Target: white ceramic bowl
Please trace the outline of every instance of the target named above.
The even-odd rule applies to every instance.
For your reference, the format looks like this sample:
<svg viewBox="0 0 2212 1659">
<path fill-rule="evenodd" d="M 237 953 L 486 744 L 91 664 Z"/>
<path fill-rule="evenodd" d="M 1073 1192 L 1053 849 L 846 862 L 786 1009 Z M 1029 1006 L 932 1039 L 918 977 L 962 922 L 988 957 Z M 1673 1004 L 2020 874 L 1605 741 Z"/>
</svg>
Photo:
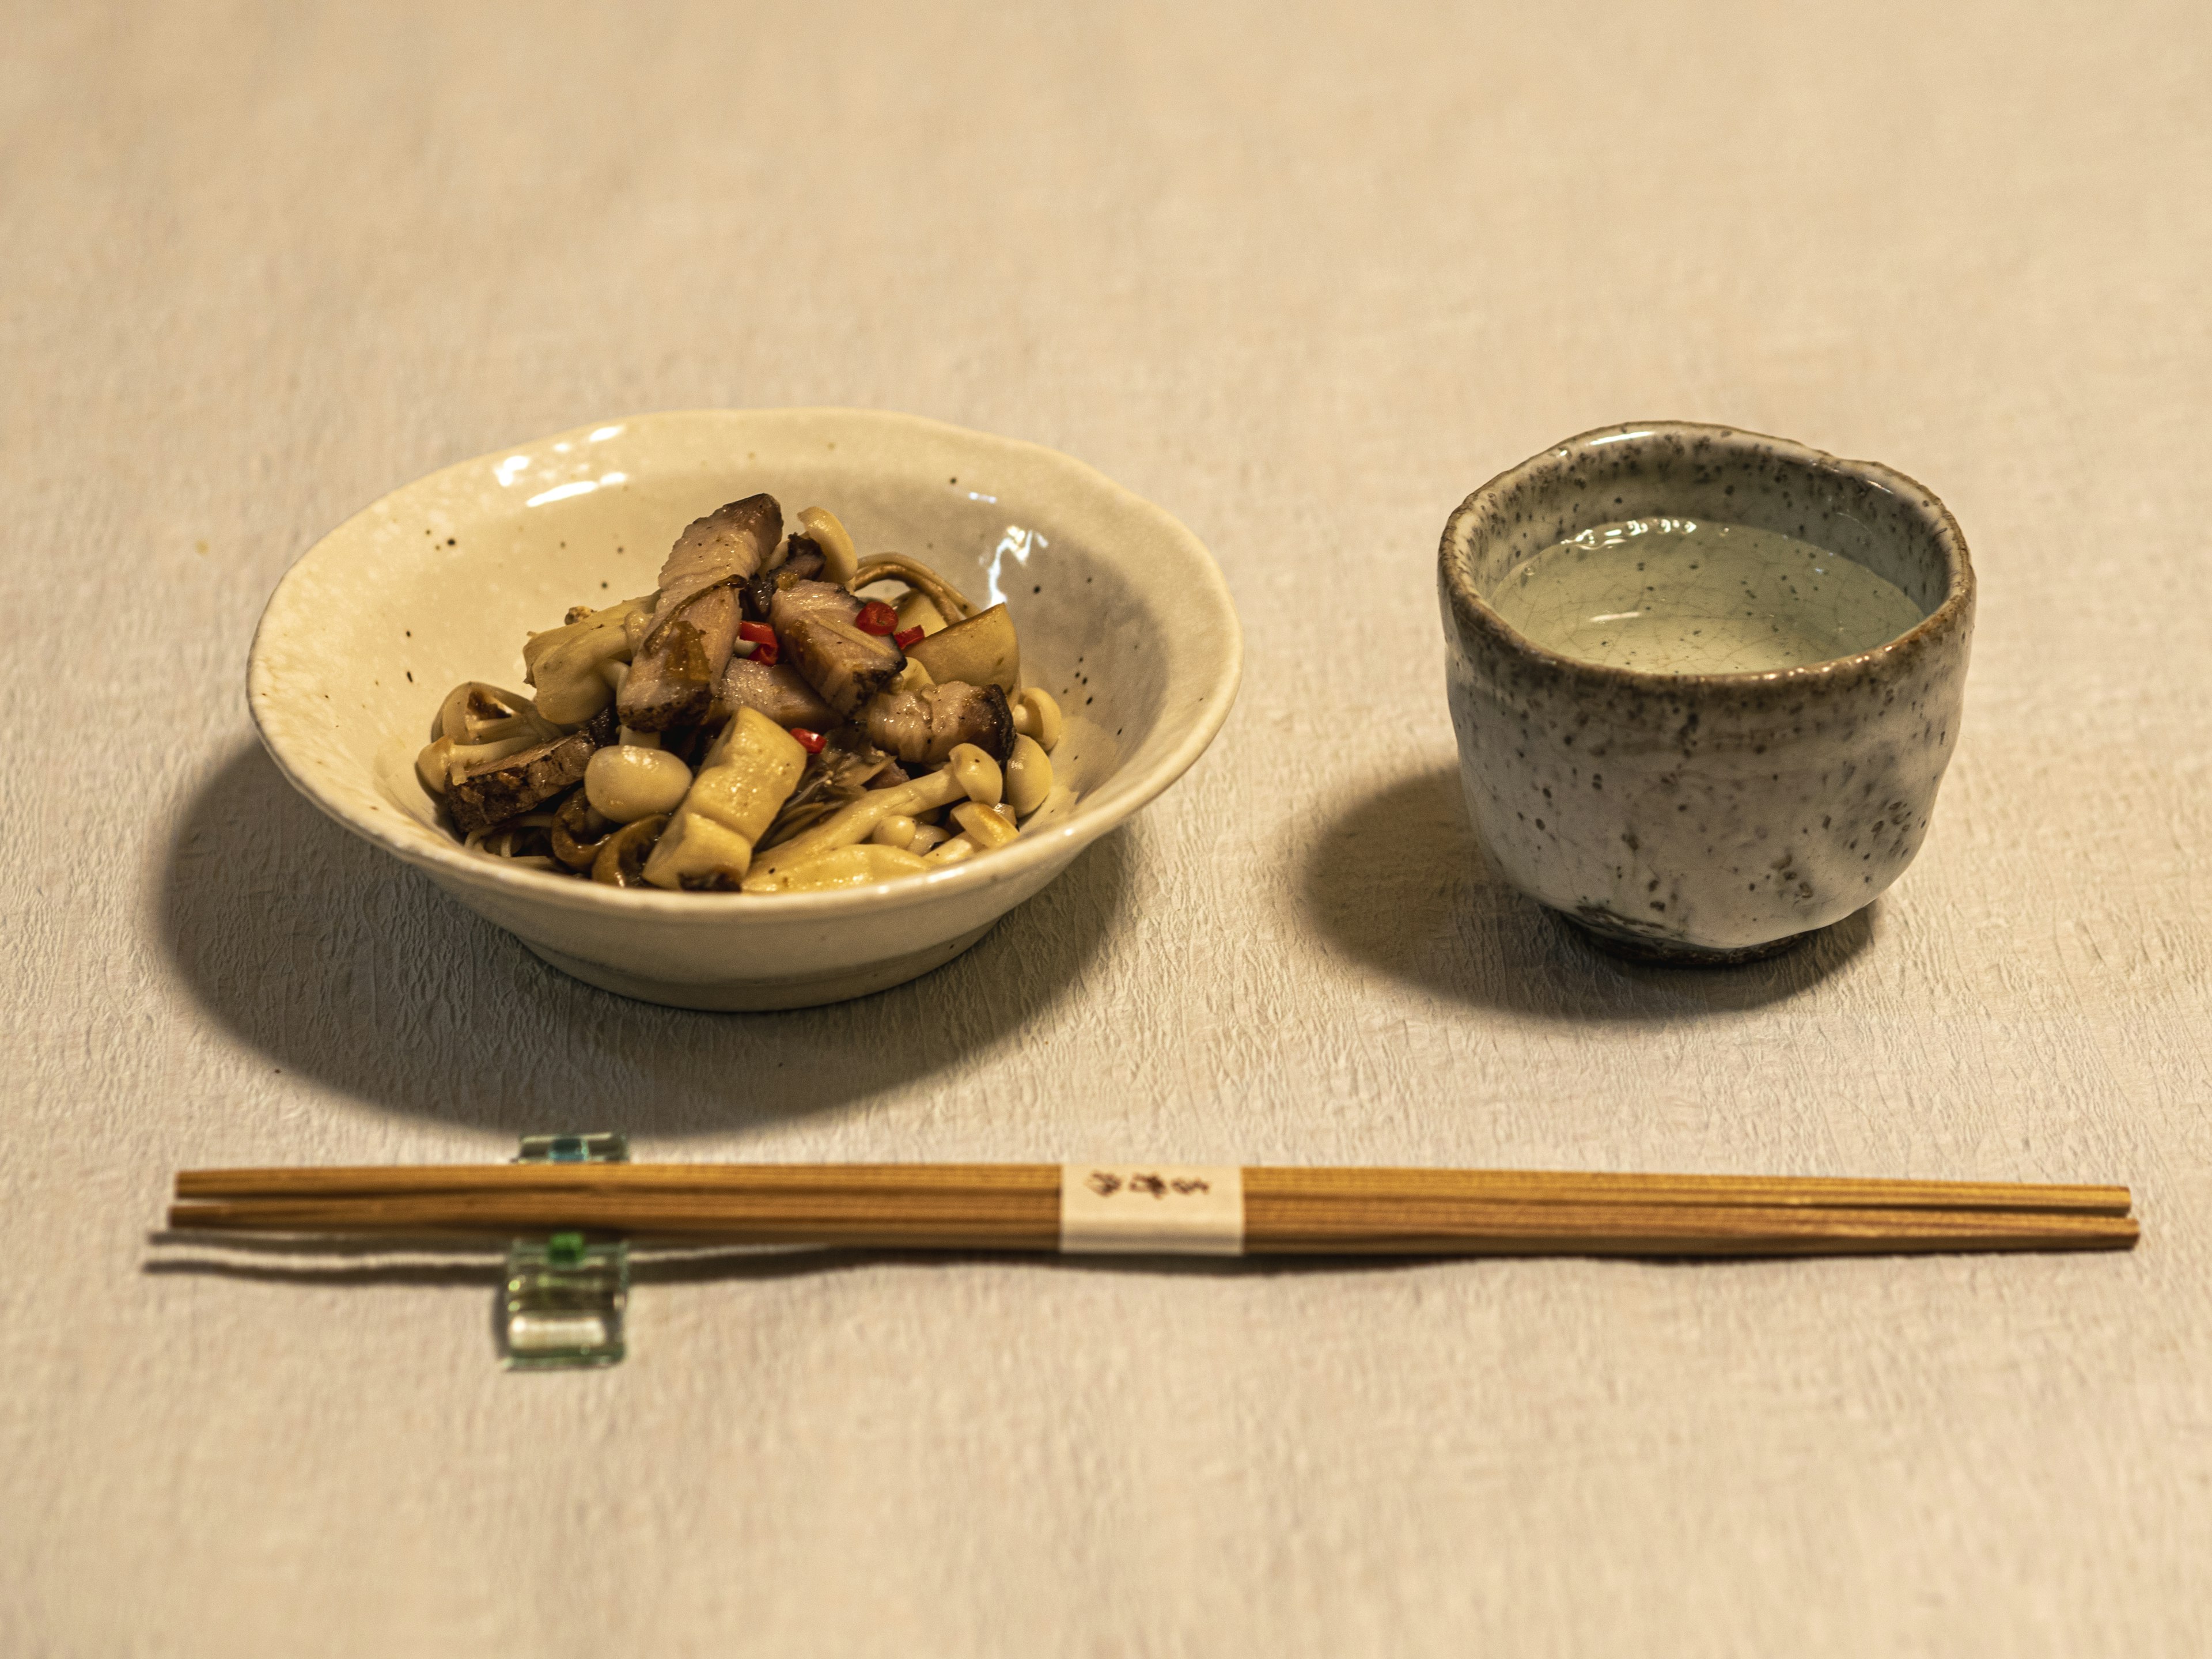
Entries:
<svg viewBox="0 0 2212 1659">
<path fill-rule="evenodd" d="M 1240 677 L 1241 634 L 1225 583 L 1203 545 L 1179 522 L 1079 462 L 1044 448 L 901 415 L 842 410 L 669 412 L 607 421 L 448 467 L 384 497 L 315 544 L 283 576 L 263 615 L 247 665 L 250 708 L 266 746 L 289 781 L 340 823 L 407 862 L 556 966 L 593 985 L 657 1003 L 712 1009 L 770 1009 L 833 1002 L 895 986 L 949 961 L 1066 866 L 1081 848 L 1159 795 L 1200 755 L 1226 718 Z M 979 603 L 1007 602 L 1023 643 L 1024 678 L 1060 698 L 1068 728 L 1053 757 L 1056 778 L 1082 792 L 1072 814 L 1006 849 L 933 873 L 873 887 L 810 895 L 677 894 L 622 890 L 513 866 L 466 851 L 440 825 L 411 767 L 445 692 L 471 678 L 520 688 L 525 633 L 558 623 L 567 607 L 649 592 L 671 542 L 688 521 L 721 503 L 765 489 L 787 510 L 823 504 L 841 515 L 864 553 L 897 550 L 926 560 Z"/>
</svg>

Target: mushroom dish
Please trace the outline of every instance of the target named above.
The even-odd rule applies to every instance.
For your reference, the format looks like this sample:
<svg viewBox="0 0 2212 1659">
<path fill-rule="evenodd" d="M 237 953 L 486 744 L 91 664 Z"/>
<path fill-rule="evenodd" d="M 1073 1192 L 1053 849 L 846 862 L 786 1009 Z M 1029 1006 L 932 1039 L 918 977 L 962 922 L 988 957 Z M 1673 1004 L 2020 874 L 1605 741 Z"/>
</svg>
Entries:
<svg viewBox="0 0 2212 1659">
<path fill-rule="evenodd" d="M 561 626 L 531 634 L 522 649 L 530 696 L 471 680 L 445 697 L 415 769 L 450 827 L 470 850 L 520 866 L 621 886 L 754 894 L 826 890 L 924 873 L 1010 845 L 1048 804 L 1056 817 L 1075 798 L 1053 778 L 1063 717 L 1051 696 L 1021 681 L 1017 635 L 1004 603 L 979 610 L 928 567 L 896 552 L 860 557 L 841 521 L 825 508 L 807 507 L 787 535 L 781 505 L 765 493 L 726 504 L 685 528 L 660 569 L 657 592 L 599 609 L 573 607 Z"/>
</svg>

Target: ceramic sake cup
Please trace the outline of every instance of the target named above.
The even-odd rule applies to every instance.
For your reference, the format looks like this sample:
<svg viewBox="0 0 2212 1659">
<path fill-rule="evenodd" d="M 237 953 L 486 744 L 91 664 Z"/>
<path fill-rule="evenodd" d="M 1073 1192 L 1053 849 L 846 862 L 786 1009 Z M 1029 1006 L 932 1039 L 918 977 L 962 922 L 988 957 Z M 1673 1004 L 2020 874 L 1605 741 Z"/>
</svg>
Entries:
<svg viewBox="0 0 2212 1659">
<path fill-rule="evenodd" d="M 1739 429 L 1677 422 L 1644 422 L 1598 429 L 1566 441 L 1483 484 L 1450 516 L 1441 543 L 1439 579 L 1452 713 L 1466 796 L 1480 842 L 1507 882 L 1625 954 L 1680 963 L 1724 963 L 1771 955 L 1860 909 L 1894 882 L 1918 852 L 1958 734 L 1975 600 L 1975 581 L 1960 526 L 1929 490 L 1895 471 Z M 1603 665 L 1549 651 L 1511 629 L 1488 602 L 1510 572 L 1550 545 L 1601 524 L 1655 515 L 1757 526 L 1855 559 L 1904 591 L 1925 613 L 1922 622 L 1873 649 L 1818 664 L 1755 673 L 1668 673 Z"/>
<path fill-rule="evenodd" d="M 1039 447 L 901 415 L 845 409 L 683 411 L 609 420 L 450 466 L 376 501 L 305 553 L 280 582 L 265 611 L 247 665 L 248 703 L 270 754 L 313 803 L 574 976 L 634 998 L 708 1010 L 809 1006 L 883 990 L 948 962 L 1066 868 L 1084 848 L 1161 794 L 1202 754 L 1228 714 L 1241 671 L 1241 634 L 1225 582 L 1203 545 L 1178 521 L 1076 460 Z M 1081 791 L 1072 811 L 1001 850 L 923 876 L 828 893 L 756 895 L 626 890 L 550 875 L 466 851 L 441 823 L 412 763 L 447 690 L 467 678 L 519 686 L 526 632 L 558 623 L 567 608 L 651 591 L 670 544 L 689 521 L 720 503 L 764 489 L 792 513 L 817 502 L 837 512 L 864 550 L 915 555 L 981 603 L 1006 602 L 1019 631 L 1024 677 L 1059 698 L 1066 729 L 1052 757 L 1056 779 Z"/>
</svg>

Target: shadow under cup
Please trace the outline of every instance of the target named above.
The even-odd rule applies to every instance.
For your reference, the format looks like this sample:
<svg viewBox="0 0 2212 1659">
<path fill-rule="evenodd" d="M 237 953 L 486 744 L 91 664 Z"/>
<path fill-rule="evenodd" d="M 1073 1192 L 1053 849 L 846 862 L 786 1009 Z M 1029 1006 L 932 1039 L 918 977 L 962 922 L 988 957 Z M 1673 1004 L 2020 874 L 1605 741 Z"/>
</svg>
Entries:
<svg viewBox="0 0 2212 1659">
<path fill-rule="evenodd" d="M 1468 809 L 1481 842 L 1508 882 L 1618 950 L 1665 960 L 1721 963 L 1767 956 L 1863 908 L 1895 880 L 1919 850 L 1958 732 L 1974 608 L 1974 578 L 1959 526 L 1930 491 L 1893 470 L 1741 430 L 1684 422 L 1638 422 L 1582 434 L 1497 477 L 1468 496 L 1447 523 L 1438 559 L 1450 702 Z M 1824 662 L 1754 672 L 1675 673 L 1614 666 L 1558 653 L 1514 630 L 1489 603 L 1506 577 L 1549 547 L 1607 523 L 1662 517 L 1771 530 L 1846 557 L 1903 590 L 1923 619 L 1875 647 Z"/>
</svg>

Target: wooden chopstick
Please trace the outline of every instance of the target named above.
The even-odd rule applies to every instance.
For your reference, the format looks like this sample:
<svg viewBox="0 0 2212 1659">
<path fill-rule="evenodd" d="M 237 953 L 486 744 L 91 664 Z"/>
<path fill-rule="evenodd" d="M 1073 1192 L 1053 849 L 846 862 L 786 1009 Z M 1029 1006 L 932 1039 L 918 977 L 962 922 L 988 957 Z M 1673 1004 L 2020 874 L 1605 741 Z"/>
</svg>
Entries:
<svg viewBox="0 0 2212 1659">
<path fill-rule="evenodd" d="M 1550 1174 L 1535 1172 L 1249 1167 L 1242 1171 L 1247 1254 L 1569 1254 L 1695 1256 L 2127 1249 L 2138 1237 L 2126 1188 L 1761 1177 Z M 1060 1165 L 760 1165 L 612 1164 L 190 1171 L 179 1175 L 171 1227 L 191 1231 L 504 1237 L 563 1230 L 751 1243 L 963 1250 L 1052 1250 L 1060 1247 Z"/>
<path fill-rule="evenodd" d="M 2131 1194 L 2124 1186 L 1354 1167 L 1248 1166 L 1242 1171 L 1246 1195 L 1287 1201 L 1361 1196 L 1389 1200 L 1475 1198 L 1536 1202 L 1731 1205 L 1781 1207 L 2035 1211 L 2124 1216 L 2131 1209 Z M 923 1200 L 932 1195 L 1022 1194 L 1056 1200 L 1061 1166 L 1051 1164 L 756 1164 L 614 1163 L 248 1169 L 182 1171 L 175 1179 L 179 1199 L 317 1198 L 532 1192 L 819 1194 L 894 1195 Z"/>
</svg>

